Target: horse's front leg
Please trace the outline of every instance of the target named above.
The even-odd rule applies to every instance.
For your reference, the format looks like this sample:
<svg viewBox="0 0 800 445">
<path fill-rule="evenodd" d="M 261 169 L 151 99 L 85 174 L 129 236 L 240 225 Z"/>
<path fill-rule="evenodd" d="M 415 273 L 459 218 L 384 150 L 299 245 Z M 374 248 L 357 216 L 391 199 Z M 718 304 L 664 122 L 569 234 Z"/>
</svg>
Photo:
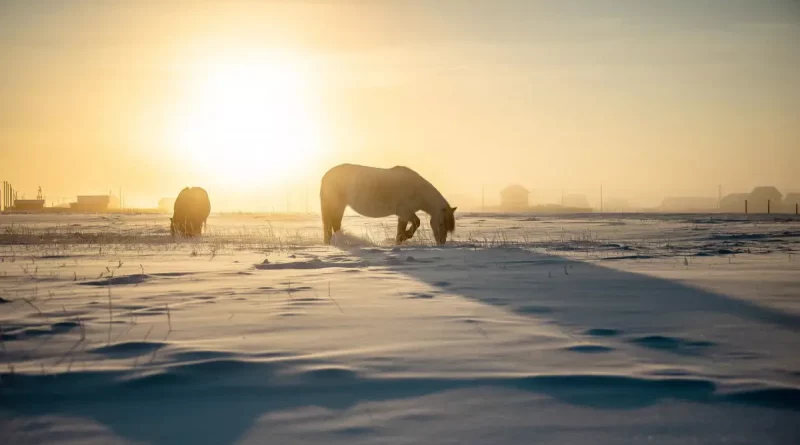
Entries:
<svg viewBox="0 0 800 445">
<path fill-rule="evenodd" d="M 397 233 L 396 238 L 396 242 L 398 245 L 411 237 L 406 229 L 409 221 L 402 218 L 398 218 Z"/>
<path fill-rule="evenodd" d="M 412 238 L 418 228 L 419 228 L 421 223 L 419 218 L 415 215 L 417 214 L 412 214 L 410 219 L 411 227 L 406 233 L 407 239 L 408 239 Z"/>
</svg>

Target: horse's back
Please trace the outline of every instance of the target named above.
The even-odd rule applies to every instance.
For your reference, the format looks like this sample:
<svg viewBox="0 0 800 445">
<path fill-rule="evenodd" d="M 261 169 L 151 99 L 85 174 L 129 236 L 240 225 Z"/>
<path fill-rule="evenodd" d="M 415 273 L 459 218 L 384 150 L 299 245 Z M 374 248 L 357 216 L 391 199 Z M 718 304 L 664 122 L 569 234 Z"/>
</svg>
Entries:
<svg viewBox="0 0 800 445">
<path fill-rule="evenodd" d="M 204 220 L 210 215 L 210 201 L 206 190 L 200 187 L 185 187 L 179 194 L 175 202 L 174 209 L 174 214 L 179 217 Z"/>
<path fill-rule="evenodd" d="M 350 206 L 357 212 L 363 215 L 373 217 L 381 217 L 393 214 L 405 203 L 412 199 L 418 182 L 419 174 L 406 167 L 379 168 L 352 164 L 340 164 L 330 169 L 323 177 L 321 188 L 321 198 L 329 200 L 333 199 Z"/>
</svg>

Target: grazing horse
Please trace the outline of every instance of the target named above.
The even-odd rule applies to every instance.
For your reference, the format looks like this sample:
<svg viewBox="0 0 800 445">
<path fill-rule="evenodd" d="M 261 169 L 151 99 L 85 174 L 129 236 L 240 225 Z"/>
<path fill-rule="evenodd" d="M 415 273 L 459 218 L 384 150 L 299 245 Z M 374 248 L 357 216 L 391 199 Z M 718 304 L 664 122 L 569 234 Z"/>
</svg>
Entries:
<svg viewBox="0 0 800 445">
<path fill-rule="evenodd" d="M 200 235 L 210 213 L 210 203 L 207 192 L 202 187 L 185 187 L 179 194 L 174 205 L 174 213 L 172 218 L 170 218 L 170 231 L 173 236 L 177 233 L 188 237 Z"/>
<path fill-rule="evenodd" d="M 414 171 L 406 167 L 398 166 L 386 169 L 350 164 L 341 164 L 330 169 L 322 178 L 320 194 L 324 239 L 325 244 L 330 244 L 333 233 L 340 230 L 344 211 L 348 205 L 359 214 L 369 217 L 379 218 L 397 214 L 398 220 L 396 240 L 397 244 L 411 238 L 421 224 L 415 212 L 422 210 L 430 215 L 430 225 L 437 244 L 441 245 L 446 242 L 447 233 L 455 230 L 454 213 L 457 207 L 451 207 L 439 191 L 428 181 Z M 409 222 L 411 227 L 407 229 Z"/>
</svg>

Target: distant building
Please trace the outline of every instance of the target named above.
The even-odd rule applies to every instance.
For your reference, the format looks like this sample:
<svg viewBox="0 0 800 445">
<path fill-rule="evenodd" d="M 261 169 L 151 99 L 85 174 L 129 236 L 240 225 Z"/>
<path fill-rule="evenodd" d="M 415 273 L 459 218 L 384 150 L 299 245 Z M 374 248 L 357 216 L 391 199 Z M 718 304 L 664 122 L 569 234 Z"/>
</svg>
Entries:
<svg viewBox="0 0 800 445">
<path fill-rule="evenodd" d="M 749 194 L 745 193 L 734 193 L 727 195 L 721 199 L 719 205 L 720 211 L 730 213 L 739 213 L 744 212 L 745 202 L 748 198 Z"/>
<path fill-rule="evenodd" d="M 501 198 L 501 207 L 505 209 L 514 208 L 523 208 L 528 207 L 528 199 L 530 192 L 521 185 L 515 184 L 507 187 L 500 192 Z"/>
<path fill-rule="evenodd" d="M 662 201 L 661 210 L 667 212 L 699 212 L 697 211 L 707 212 L 716 209 L 718 205 L 717 198 L 695 197 L 667 197 Z"/>
<path fill-rule="evenodd" d="M 70 203 L 70 208 L 77 211 L 100 212 L 108 210 L 110 208 L 119 208 L 119 202 L 117 198 L 111 195 L 86 195 L 86 196 L 77 196 L 77 202 Z"/>
<path fill-rule="evenodd" d="M 161 198 L 158 202 L 158 206 L 159 210 L 169 213 L 173 211 L 176 198 Z"/>
<path fill-rule="evenodd" d="M 784 199 L 784 208 L 786 212 L 790 213 L 794 213 L 797 208 L 800 207 L 800 193 L 788 193 Z"/>
<path fill-rule="evenodd" d="M 32 211 L 41 210 L 44 208 L 45 200 L 43 199 L 18 199 L 14 201 L 14 210 L 19 210 Z"/>
<path fill-rule="evenodd" d="M 755 187 L 748 197 L 748 212 L 753 213 L 765 213 L 769 210 L 772 212 L 775 212 L 782 207 L 782 203 L 783 195 L 775 186 L 761 186 L 759 187 Z M 769 203 L 769 209 L 768 208 L 768 201 Z"/>
</svg>

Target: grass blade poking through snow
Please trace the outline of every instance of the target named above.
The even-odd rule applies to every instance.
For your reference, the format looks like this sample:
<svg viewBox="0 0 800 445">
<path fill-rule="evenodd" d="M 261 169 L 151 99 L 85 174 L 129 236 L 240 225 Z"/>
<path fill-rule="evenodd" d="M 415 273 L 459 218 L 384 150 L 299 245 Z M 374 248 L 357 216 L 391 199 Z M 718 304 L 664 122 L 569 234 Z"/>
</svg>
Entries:
<svg viewBox="0 0 800 445">
<path fill-rule="evenodd" d="M 342 309 L 339 305 L 337 301 L 332 297 L 331 290 L 331 286 L 329 281 L 328 286 L 328 296 L 331 300 L 337 307 L 340 311 L 342 313 L 344 313 Z"/>
<path fill-rule="evenodd" d="M 109 327 L 108 332 L 107 343 L 110 344 L 111 340 L 111 334 L 113 323 L 113 309 L 111 289 L 111 285 L 113 276 L 113 271 L 108 278 L 108 283 L 107 287 L 108 291 L 109 315 Z"/>
</svg>

